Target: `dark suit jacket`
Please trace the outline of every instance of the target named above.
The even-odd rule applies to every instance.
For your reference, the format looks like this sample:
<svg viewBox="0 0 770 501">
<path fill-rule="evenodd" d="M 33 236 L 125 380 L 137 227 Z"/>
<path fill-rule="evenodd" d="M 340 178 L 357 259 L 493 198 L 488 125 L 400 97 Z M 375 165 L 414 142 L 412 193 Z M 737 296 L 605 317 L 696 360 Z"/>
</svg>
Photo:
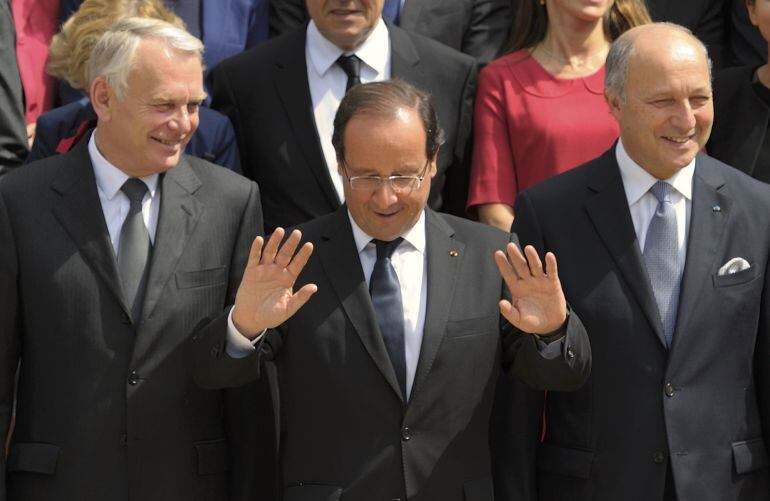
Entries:
<svg viewBox="0 0 770 501">
<path fill-rule="evenodd" d="M 706 147 L 709 154 L 728 164 L 733 165 L 749 175 L 753 174 L 767 132 L 770 119 L 770 108 L 753 90 L 752 83 L 755 67 L 744 66 L 725 69 L 717 73 L 714 79 L 713 89 L 714 97 L 714 122 L 711 135 Z"/>
<path fill-rule="evenodd" d="M 212 106 L 229 116 L 235 128 L 245 175 L 257 181 L 261 188 L 266 230 L 270 231 L 277 226 L 290 227 L 335 210 L 340 206 L 340 200 L 333 186 L 316 129 L 308 81 L 305 54 L 306 29 L 302 28 L 225 61 L 212 72 Z M 446 141 L 439 154 L 437 175 L 433 178 L 429 206 L 463 214 L 467 195 L 468 153 L 477 67 L 472 58 L 456 52 L 433 41 L 388 25 L 392 49 L 391 74 L 432 93 L 440 124 L 446 130 Z"/>
<path fill-rule="evenodd" d="M 254 354 L 237 360 L 224 354 L 225 340 L 218 325 L 200 332 L 193 346 L 197 378 L 206 387 L 226 386 L 256 377 L 263 366 L 276 366 L 280 392 L 283 501 L 359 500 L 407 498 L 414 501 L 493 501 L 489 445 L 489 423 L 494 392 L 501 367 L 534 386 L 567 390 L 579 387 L 590 369 L 590 351 L 582 325 L 574 314 L 569 321 L 562 355 L 548 361 L 540 354 L 532 337 L 514 330 L 502 320 L 497 306 L 503 285 L 492 254 L 505 246 L 512 236 L 481 224 L 428 211 L 426 220 L 427 300 L 424 334 L 411 397 L 405 404 L 377 324 L 345 206 L 341 210 L 300 226 L 304 238 L 314 243 L 314 253 L 297 283 L 317 283 L 319 290 L 310 302 L 286 323 L 282 332 L 270 331 Z"/>
<path fill-rule="evenodd" d="M 185 157 L 161 178 L 161 205 L 141 322 L 133 326 L 122 293 L 113 249 L 108 235 L 87 150 L 87 141 L 82 141 L 71 153 L 43 160 L 7 175 L 0 182 L 0 423 L 0 437 L 7 433 L 14 392 L 14 373 L 20 360 L 16 424 L 9 456 L 0 455 L 0 500 L 21 501 L 201 500 L 227 500 L 228 450 L 224 422 L 224 392 L 198 389 L 189 375 L 185 346 L 194 330 L 223 314 L 226 305 L 232 303 L 246 260 L 251 241 L 262 228 L 257 186 L 232 173 L 193 157 Z"/>
<path fill-rule="evenodd" d="M 646 0 L 647 6 L 654 21 L 666 21 L 682 25 L 690 29 L 708 48 L 710 57 L 713 61 L 715 68 L 720 68 L 724 65 L 726 48 L 726 39 L 728 31 L 728 23 L 727 18 L 729 9 L 728 0 Z"/>
<path fill-rule="evenodd" d="M 35 140 L 26 161 L 28 163 L 57 154 L 57 149 L 61 141 L 70 138 L 75 139 L 83 122 L 96 121 L 96 115 L 87 97 L 45 112 L 38 119 Z M 198 157 L 228 168 L 241 174 L 241 166 L 233 127 L 226 116 L 205 107 L 200 107 L 200 125 L 191 138 L 185 149 L 185 153 Z"/>
<path fill-rule="evenodd" d="M 514 0 L 405 0 L 397 22 L 398 26 L 408 31 L 434 39 L 452 48 L 477 58 L 480 63 L 486 63 L 499 56 L 506 42 L 512 24 Z M 270 25 L 271 37 L 291 32 L 305 24 L 309 18 L 307 13 L 305 0 L 272 0 L 270 7 Z"/>
<path fill-rule="evenodd" d="M 520 446 L 537 454 L 513 469 L 511 482 L 535 490 L 517 499 L 661 501 L 668 467 L 672 471 L 678 501 L 730 500 L 735 501 L 767 501 L 770 497 L 767 449 L 770 426 L 770 270 L 770 188 L 701 153 L 696 162 L 687 253 L 672 348 L 665 348 L 661 323 L 629 211 L 613 148 L 598 159 L 523 192 L 517 198 L 515 228 L 522 243 L 554 252 L 559 260 L 559 275 L 568 300 L 585 325 L 591 341 L 593 362 L 591 378 L 578 392 L 547 394 L 546 439 L 541 445 L 539 429 L 529 432 L 529 443 Z M 732 275 L 718 276 L 718 269 L 732 257 L 744 257 L 752 267 Z M 541 409 L 531 403 L 529 408 L 540 418 Z"/>
<path fill-rule="evenodd" d="M 1 175 L 22 164 L 27 153 L 27 138 L 24 113 L 22 85 L 18 68 L 15 49 L 16 45 L 15 29 L 10 9 L 9 0 L 0 0 L 0 175 Z"/>
<path fill-rule="evenodd" d="M 768 46 L 757 27 L 753 26 L 750 21 L 744 0 L 728 0 L 730 4 L 729 45 L 729 65 L 746 66 L 751 66 L 755 67 L 766 63 L 768 59 Z"/>
</svg>

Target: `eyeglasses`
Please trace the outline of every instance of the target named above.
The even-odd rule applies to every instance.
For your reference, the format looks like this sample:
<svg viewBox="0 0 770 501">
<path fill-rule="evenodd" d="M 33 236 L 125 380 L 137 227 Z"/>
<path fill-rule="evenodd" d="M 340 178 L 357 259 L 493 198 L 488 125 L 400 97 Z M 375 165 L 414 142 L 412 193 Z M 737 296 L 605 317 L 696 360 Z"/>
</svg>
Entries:
<svg viewBox="0 0 770 501">
<path fill-rule="evenodd" d="M 371 175 L 353 176 L 348 176 L 348 166 L 346 160 L 342 160 L 343 169 L 350 185 L 351 189 L 358 191 L 376 191 L 381 185 L 383 180 L 387 180 L 391 188 L 395 192 L 406 192 L 414 190 L 419 190 L 430 163 L 430 158 L 425 164 L 420 175 L 393 175 L 385 177 Z"/>
</svg>

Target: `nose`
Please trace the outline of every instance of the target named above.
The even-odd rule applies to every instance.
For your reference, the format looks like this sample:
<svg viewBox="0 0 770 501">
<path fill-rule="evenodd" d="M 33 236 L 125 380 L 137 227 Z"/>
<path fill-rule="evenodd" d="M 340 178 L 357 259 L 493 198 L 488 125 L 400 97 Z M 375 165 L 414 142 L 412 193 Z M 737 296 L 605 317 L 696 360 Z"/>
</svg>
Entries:
<svg viewBox="0 0 770 501">
<path fill-rule="evenodd" d="M 383 179 L 379 187 L 373 192 L 372 199 L 379 208 L 386 208 L 394 204 L 398 201 L 398 196 L 391 186 L 389 181 L 387 179 Z"/>
<path fill-rule="evenodd" d="M 684 100 L 677 108 L 671 119 L 673 125 L 682 131 L 690 132 L 696 127 L 696 121 L 695 112 L 688 100 Z"/>
<path fill-rule="evenodd" d="M 180 106 L 169 121 L 168 125 L 171 130 L 184 134 L 189 133 L 193 127 L 193 118 L 187 108 L 187 106 Z"/>
</svg>

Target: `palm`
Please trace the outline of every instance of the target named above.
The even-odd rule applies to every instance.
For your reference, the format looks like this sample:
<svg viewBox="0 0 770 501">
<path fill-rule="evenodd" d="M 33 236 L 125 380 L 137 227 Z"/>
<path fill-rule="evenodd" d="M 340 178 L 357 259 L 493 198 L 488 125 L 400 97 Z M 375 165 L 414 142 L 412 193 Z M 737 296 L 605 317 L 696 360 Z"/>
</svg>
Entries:
<svg viewBox="0 0 770 501">
<path fill-rule="evenodd" d="M 239 330 L 249 338 L 267 328 L 276 327 L 292 316 L 310 297 L 316 290 L 315 285 L 309 284 L 294 292 L 294 286 L 299 274 L 304 267 L 312 251 L 312 244 L 306 243 L 295 253 L 302 235 L 296 229 L 287 239 L 283 245 L 279 245 L 284 233 L 282 229 L 278 228 L 264 247 L 260 236 L 254 241 L 244 275 L 236 296 L 233 320 Z"/>
<path fill-rule="evenodd" d="M 561 327 L 566 317 L 566 303 L 558 277 L 555 257 L 550 252 L 546 256 L 546 268 L 545 273 L 536 251 L 529 245 L 525 250 L 527 260 L 514 244 L 508 244 L 508 257 L 502 252 L 498 252 L 495 256 L 498 266 L 511 294 L 511 301 L 501 300 L 501 312 L 510 323 L 525 332 L 536 334 L 546 334 L 554 331 Z"/>
</svg>

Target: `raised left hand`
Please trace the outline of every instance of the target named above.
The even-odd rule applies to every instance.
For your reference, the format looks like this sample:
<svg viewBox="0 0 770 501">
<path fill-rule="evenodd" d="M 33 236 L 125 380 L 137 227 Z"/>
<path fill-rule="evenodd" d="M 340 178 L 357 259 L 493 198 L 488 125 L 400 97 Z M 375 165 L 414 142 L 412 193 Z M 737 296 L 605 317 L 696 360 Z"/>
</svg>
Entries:
<svg viewBox="0 0 770 501">
<path fill-rule="evenodd" d="M 507 254 L 501 251 L 495 252 L 495 259 L 501 274 L 511 293 L 512 300 L 501 300 L 499 304 L 501 314 L 514 326 L 523 332 L 540 335 L 552 333 L 563 326 L 566 320 L 566 302 L 558 276 L 557 263 L 554 254 L 548 251 L 545 256 L 545 271 L 536 250 L 530 244 L 524 248 L 525 257 L 514 243 L 507 243 Z"/>
</svg>

